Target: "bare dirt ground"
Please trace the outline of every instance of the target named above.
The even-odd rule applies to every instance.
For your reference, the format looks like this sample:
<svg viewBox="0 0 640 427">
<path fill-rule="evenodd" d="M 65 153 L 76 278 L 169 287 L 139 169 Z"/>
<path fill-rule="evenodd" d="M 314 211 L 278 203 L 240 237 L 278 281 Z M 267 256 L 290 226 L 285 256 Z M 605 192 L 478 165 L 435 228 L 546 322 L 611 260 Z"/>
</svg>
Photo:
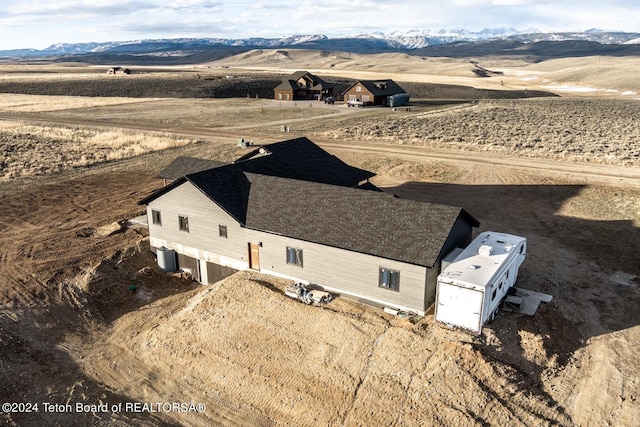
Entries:
<svg viewBox="0 0 640 427">
<path fill-rule="evenodd" d="M 636 425 L 640 419 L 640 351 L 640 278 L 640 180 L 637 167 L 521 157 L 506 153 L 464 152 L 391 142 L 366 144 L 347 138 L 325 138 L 319 133 L 311 138 L 347 162 L 376 171 L 375 183 L 398 196 L 462 206 L 481 222 L 481 230 L 493 229 L 527 236 L 529 248 L 518 286 L 551 294 L 555 298 L 532 318 L 504 313 L 478 337 L 437 325 L 430 314 L 419 320 L 400 319 L 342 297 L 323 307 L 309 307 L 283 296 L 284 281 L 244 271 L 214 286 L 199 287 L 186 277 L 163 275 L 155 269 L 144 230 L 126 226 L 125 220 L 143 212 L 137 201 L 162 184 L 153 176 L 179 154 L 229 160 L 245 152 L 235 142 L 245 135 L 264 143 L 298 135 L 278 133 L 280 120 L 294 120 L 301 133 L 312 124 L 308 118 L 292 115 L 265 120 L 240 130 L 172 125 L 174 133 L 198 134 L 198 143 L 39 176 L 14 178 L 0 184 L 0 364 L 0 401 L 40 403 L 39 413 L 2 412 L 0 420 L 12 425 L 293 425 Z M 205 410 L 185 412 L 113 411 L 110 406 L 123 403 L 190 402 L 205 404 Z M 79 119 L 80 111 L 72 108 L 49 119 L 83 127 L 136 126 L 135 121 L 117 116 Z M 77 402 L 92 405 L 108 404 L 109 411 L 79 412 L 74 409 Z M 139 132 L 167 130 L 163 124 L 148 120 L 138 122 Z M 71 412 L 43 412 L 45 403 L 74 406 Z M 31 112 L 29 122 L 50 125 L 45 116 Z M 343 115 L 327 119 L 339 130 Z M 348 112 L 375 118 L 378 112 Z"/>
</svg>

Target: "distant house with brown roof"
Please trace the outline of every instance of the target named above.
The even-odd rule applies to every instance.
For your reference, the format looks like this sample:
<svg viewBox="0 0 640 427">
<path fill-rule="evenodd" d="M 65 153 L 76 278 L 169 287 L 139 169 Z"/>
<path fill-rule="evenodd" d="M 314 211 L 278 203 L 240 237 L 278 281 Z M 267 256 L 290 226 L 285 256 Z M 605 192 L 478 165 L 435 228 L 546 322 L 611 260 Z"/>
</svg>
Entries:
<svg viewBox="0 0 640 427">
<path fill-rule="evenodd" d="M 304 137 L 264 146 L 229 164 L 183 176 L 139 202 L 147 207 L 151 249 L 160 257 L 172 250 L 179 269 L 191 272 L 202 283 L 213 283 L 221 272 L 249 270 L 306 283 L 312 283 L 331 292 L 350 295 L 375 304 L 424 313 L 434 301 L 436 285 L 442 258 L 455 248 L 467 246 L 478 222 L 462 208 L 399 198 L 383 192 L 362 189 L 372 173 L 347 165 Z"/>
<path fill-rule="evenodd" d="M 279 100 L 319 100 L 333 95 L 333 85 L 329 84 L 320 78 L 306 71 L 298 71 L 287 77 L 280 85 L 274 88 L 274 99 Z"/>
<path fill-rule="evenodd" d="M 348 88 L 342 93 L 345 103 L 352 101 L 357 101 L 362 102 L 364 106 L 371 105 L 386 105 L 395 106 L 389 102 L 392 97 L 404 94 L 408 102 L 408 95 L 404 89 L 400 87 L 397 83 L 390 79 L 382 80 L 359 80 Z"/>
</svg>

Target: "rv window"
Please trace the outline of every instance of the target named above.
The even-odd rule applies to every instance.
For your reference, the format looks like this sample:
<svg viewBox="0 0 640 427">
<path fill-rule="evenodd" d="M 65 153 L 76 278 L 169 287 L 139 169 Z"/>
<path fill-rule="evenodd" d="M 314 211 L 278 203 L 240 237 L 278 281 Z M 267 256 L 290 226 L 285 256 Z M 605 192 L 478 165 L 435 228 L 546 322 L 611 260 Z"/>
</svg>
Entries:
<svg viewBox="0 0 640 427">
<path fill-rule="evenodd" d="M 495 300 L 497 293 L 497 289 L 494 289 L 494 290 L 492 294 L 492 301 Z"/>
<path fill-rule="evenodd" d="M 301 267 L 303 266 L 303 253 L 302 249 L 298 249 L 290 247 L 286 247 L 287 264 L 297 265 Z"/>
<path fill-rule="evenodd" d="M 401 272 L 381 267 L 379 271 L 379 287 L 390 289 L 395 291 L 399 291 L 399 273 Z"/>
</svg>

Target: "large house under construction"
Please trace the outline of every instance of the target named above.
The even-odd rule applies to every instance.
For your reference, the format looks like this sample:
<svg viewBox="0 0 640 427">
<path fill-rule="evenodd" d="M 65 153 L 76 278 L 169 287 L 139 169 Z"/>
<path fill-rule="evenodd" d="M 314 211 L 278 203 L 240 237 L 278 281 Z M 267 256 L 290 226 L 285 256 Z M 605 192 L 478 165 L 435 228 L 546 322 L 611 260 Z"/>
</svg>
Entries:
<svg viewBox="0 0 640 427">
<path fill-rule="evenodd" d="M 471 241 L 472 229 L 480 224 L 462 208 L 399 198 L 381 191 L 367 181 L 375 174 L 347 165 L 304 137 L 257 148 L 233 163 L 185 174 L 141 201 L 147 208 L 151 249 L 158 254 L 160 265 L 175 263 L 177 268 L 191 272 L 202 284 L 210 283 L 231 272 L 248 269 L 271 275 L 315 285 L 332 292 L 349 295 L 374 303 L 423 314 L 434 301 L 441 259 L 455 247 L 464 247 Z"/>
</svg>

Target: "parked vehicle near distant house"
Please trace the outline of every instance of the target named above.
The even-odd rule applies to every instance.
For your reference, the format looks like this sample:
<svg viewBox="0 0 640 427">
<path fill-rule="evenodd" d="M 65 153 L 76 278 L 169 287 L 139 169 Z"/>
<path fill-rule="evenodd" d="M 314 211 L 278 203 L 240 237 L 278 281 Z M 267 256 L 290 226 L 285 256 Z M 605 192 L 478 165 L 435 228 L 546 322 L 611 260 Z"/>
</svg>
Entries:
<svg viewBox="0 0 640 427">
<path fill-rule="evenodd" d="M 364 102 L 356 99 L 351 99 L 347 101 L 347 106 L 350 107 L 358 107 L 362 108 L 365 106 Z"/>
<path fill-rule="evenodd" d="M 324 103 L 327 104 L 334 104 L 335 102 L 335 98 L 333 97 L 328 97 L 324 99 Z"/>
</svg>

